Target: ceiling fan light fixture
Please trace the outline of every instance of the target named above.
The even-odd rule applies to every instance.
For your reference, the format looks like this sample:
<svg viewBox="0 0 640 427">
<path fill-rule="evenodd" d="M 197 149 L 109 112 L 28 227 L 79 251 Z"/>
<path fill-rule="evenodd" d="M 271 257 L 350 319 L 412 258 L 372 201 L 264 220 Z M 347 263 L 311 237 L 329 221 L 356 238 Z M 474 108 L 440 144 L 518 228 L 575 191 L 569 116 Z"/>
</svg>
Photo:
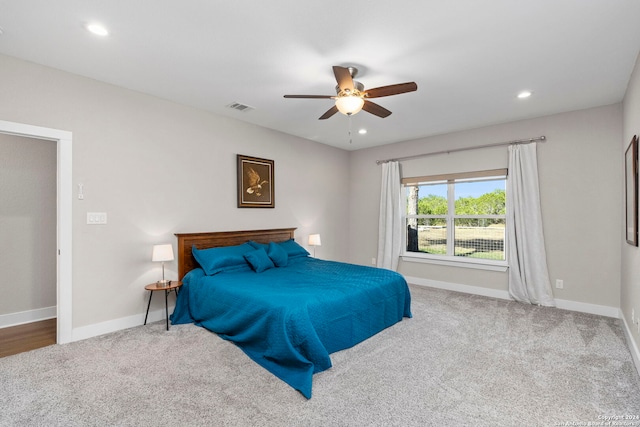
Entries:
<svg viewBox="0 0 640 427">
<path fill-rule="evenodd" d="M 361 110 L 364 105 L 364 99 L 356 95 L 351 95 L 347 96 L 341 96 L 337 98 L 335 104 L 339 112 L 346 115 L 352 115 L 357 113 Z"/>
</svg>

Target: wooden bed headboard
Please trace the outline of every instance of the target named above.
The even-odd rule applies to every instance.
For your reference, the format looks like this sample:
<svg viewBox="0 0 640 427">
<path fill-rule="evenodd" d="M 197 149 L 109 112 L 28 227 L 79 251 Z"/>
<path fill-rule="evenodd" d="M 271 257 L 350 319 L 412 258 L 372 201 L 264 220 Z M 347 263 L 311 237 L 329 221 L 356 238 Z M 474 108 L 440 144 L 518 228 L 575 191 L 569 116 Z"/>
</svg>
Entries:
<svg viewBox="0 0 640 427">
<path fill-rule="evenodd" d="M 178 272 L 179 280 L 182 280 L 186 273 L 199 266 L 192 254 L 192 245 L 199 249 L 204 249 L 208 248 L 239 245 L 250 240 L 260 243 L 280 242 L 293 239 L 296 228 L 284 228 L 282 229 L 252 230 L 244 231 L 206 232 L 196 233 L 176 233 L 178 244 L 177 248 Z"/>
</svg>

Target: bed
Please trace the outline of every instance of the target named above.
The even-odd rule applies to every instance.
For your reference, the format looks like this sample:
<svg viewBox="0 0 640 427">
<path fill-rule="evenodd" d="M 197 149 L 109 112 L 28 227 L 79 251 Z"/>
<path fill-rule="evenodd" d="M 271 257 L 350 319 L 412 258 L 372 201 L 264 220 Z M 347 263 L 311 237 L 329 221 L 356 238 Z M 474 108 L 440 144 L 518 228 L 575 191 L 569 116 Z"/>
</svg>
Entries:
<svg viewBox="0 0 640 427">
<path fill-rule="evenodd" d="M 330 354 L 353 346 L 411 315 L 410 309 L 411 297 L 406 281 L 399 273 L 388 270 L 312 258 L 294 239 L 294 228 L 246 231 L 177 234 L 178 273 L 183 283 L 171 318 L 172 324 L 195 323 L 236 344 L 251 359 L 304 395 L 308 399 L 312 397 L 312 376 L 331 367 Z"/>
</svg>

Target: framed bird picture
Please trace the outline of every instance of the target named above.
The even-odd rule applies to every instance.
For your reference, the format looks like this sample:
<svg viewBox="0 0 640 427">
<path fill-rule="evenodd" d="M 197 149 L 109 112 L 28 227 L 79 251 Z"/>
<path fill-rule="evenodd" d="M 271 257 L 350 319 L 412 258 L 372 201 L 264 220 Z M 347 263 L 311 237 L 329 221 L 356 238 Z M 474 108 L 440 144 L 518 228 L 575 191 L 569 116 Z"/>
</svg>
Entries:
<svg viewBox="0 0 640 427">
<path fill-rule="evenodd" d="M 237 180 L 238 208 L 275 208 L 274 194 L 274 161 L 237 154 Z"/>
</svg>

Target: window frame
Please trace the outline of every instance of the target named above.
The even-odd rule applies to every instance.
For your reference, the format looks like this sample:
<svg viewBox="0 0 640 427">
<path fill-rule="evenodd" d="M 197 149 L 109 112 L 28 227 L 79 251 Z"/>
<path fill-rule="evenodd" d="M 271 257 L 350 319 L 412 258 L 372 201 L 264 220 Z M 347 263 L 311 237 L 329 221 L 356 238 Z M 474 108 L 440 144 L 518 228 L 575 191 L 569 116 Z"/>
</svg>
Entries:
<svg viewBox="0 0 640 427">
<path fill-rule="evenodd" d="M 508 185 L 508 169 L 495 169 L 490 170 L 463 173 L 405 178 L 401 179 L 402 209 L 402 246 L 401 257 L 403 261 L 426 263 L 498 271 L 505 271 L 508 267 L 506 254 L 508 249 L 508 240 L 506 230 L 507 214 L 503 215 L 455 215 L 455 183 L 504 179 L 505 185 L 505 192 Z M 457 256 L 453 255 L 455 249 L 454 245 L 455 239 L 455 220 L 464 218 L 477 219 L 503 219 L 505 223 L 505 233 L 504 242 L 505 260 L 495 260 Z M 406 230 L 407 222 L 409 218 L 445 219 L 447 232 L 447 255 L 442 255 L 407 251 L 407 235 Z M 407 187 L 422 184 L 447 184 L 447 215 L 407 215 Z"/>
</svg>

